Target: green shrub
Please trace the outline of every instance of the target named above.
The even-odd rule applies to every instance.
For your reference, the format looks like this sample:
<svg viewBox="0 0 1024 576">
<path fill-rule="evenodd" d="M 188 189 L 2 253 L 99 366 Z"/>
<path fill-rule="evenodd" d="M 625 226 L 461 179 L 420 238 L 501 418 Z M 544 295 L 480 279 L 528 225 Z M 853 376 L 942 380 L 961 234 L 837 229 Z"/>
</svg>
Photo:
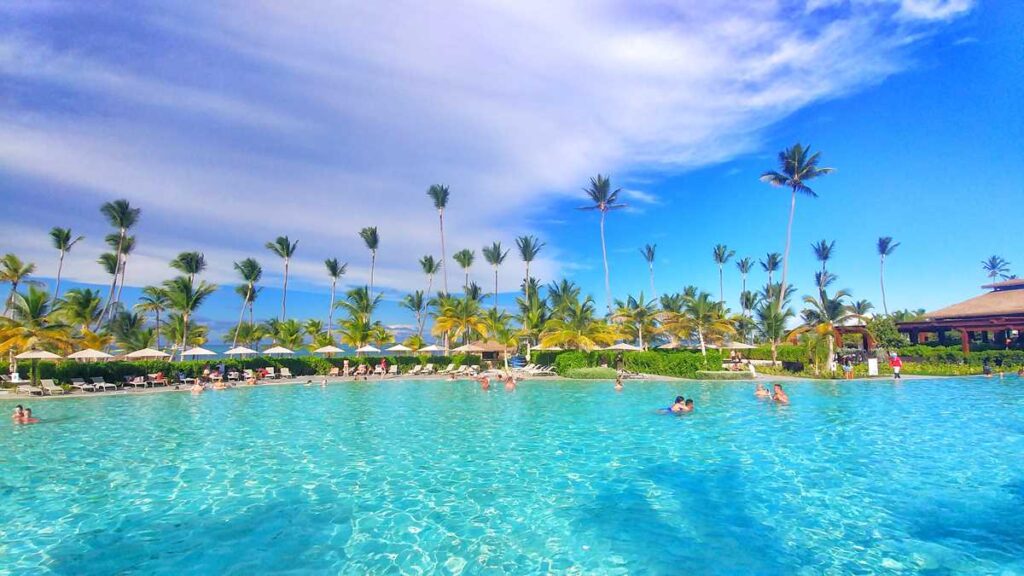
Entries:
<svg viewBox="0 0 1024 576">
<path fill-rule="evenodd" d="M 720 368 L 722 364 L 722 352 L 715 350 L 709 350 L 706 357 L 695 351 L 662 351 L 622 352 L 624 368 L 629 371 L 655 375 L 689 378 L 695 378 L 698 370 Z M 565 376 L 571 370 L 580 368 L 605 366 L 614 370 L 616 357 L 620 352 L 610 351 L 596 351 L 588 353 L 577 351 L 561 352 L 555 359 L 555 369 L 558 374 Z"/>
<path fill-rule="evenodd" d="M 554 369 L 557 374 L 565 376 L 570 370 L 588 367 L 590 365 L 587 353 L 576 351 L 562 352 L 555 358 Z"/>
<path fill-rule="evenodd" d="M 805 347 L 795 345 L 784 344 L 777 346 L 777 360 L 780 362 L 807 362 L 809 359 L 809 353 Z M 760 360 L 772 360 L 771 349 L 770 345 L 761 345 L 756 348 L 742 351 L 742 355 L 746 358 Z"/>
<path fill-rule="evenodd" d="M 742 380 L 749 379 L 750 377 L 749 373 L 728 371 L 699 370 L 696 374 L 697 378 L 707 380 Z"/>
<path fill-rule="evenodd" d="M 565 377 L 572 379 L 613 379 L 617 377 L 617 372 L 614 368 L 596 367 L 588 367 L 586 368 L 574 368 L 570 369 L 565 373 Z"/>
</svg>

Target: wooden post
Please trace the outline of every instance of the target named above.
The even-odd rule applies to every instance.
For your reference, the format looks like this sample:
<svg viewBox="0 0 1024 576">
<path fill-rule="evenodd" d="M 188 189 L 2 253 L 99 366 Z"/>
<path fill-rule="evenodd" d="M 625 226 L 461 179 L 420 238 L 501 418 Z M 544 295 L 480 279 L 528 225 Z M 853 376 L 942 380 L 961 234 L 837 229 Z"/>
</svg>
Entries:
<svg viewBox="0 0 1024 576">
<path fill-rule="evenodd" d="M 964 355 L 970 355 L 970 334 L 967 330 L 961 329 L 960 331 L 962 343 L 962 351 Z"/>
</svg>

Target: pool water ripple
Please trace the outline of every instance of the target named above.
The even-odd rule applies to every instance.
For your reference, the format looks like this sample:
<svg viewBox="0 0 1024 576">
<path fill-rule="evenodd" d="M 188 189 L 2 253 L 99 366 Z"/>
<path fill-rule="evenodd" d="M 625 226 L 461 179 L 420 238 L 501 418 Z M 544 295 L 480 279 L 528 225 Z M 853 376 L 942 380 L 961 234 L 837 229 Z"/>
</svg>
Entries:
<svg viewBox="0 0 1024 576">
<path fill-rule="evenodd" d="M 32 404 L 44 421 L 35 427 L 0 423 L 0 574 L 222 574 L 285 573 L 527 574 L 532 573 L 675 574 L 679 572 L 789 574 L 912 573 L 1024 574 L 1024 380 L 971 379 L 860 383 L 796 383 L 789 385 L 792 406 L 777 406 L 754 399 L 749 384 L 632 382 L 619 394 L 605 382 L 526 382 L 516 393 L 482 392 L 472 383 L 394 381 L 243 389 L 201 395 L 171 394 L 42 401 Z M 698 412 L 681 418 L 654 413 L 678 393 L 695 398 Z"/>
</svg>

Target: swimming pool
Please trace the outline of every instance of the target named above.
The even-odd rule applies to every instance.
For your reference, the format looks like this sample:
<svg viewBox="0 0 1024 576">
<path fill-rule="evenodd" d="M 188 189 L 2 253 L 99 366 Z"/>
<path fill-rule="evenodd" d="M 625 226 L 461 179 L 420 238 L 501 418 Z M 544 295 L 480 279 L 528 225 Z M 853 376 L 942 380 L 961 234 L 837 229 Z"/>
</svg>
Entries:
<svg viewBox="0 0 1024 576">
<path fill-rule="evenodd" d="M 615 393 L 608 382 L 525 382 L 516 393 L 482 392 L 470 382 L 393 381 L 337 384 L 329 387 L 280 386 L 202 394 L 166 394 L 30 402 L 44 423 L 19 427 L 0 421 L 0 573 L 65 574 L 158 573 L 249 574 L 258 572 L 333 573 L 543 573 L 672 574 L 685 573 L 1024 573 L 1024 381 L 1014 378 L 786 384 L 793 404 L 779 407 L 755 399 L 748 383 L 627 382 L 625 392 Z M 652 413 L 678 393 L 696 399 L 697 412 L 680 418 Z M 9 413 L 15 402 L 0 402 Z"/>
</svg>

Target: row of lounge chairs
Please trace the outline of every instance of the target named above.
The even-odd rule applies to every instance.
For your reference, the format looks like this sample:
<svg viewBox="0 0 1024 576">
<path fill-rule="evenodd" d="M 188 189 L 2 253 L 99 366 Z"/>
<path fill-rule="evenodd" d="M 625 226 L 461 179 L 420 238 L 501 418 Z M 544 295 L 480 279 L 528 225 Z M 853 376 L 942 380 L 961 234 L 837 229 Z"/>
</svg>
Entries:
<svg viewBox="0 0 1024 576">
<path fill-rule="evenodd" d="M 103 376 L 95 376 L 88 379 L 80 378 L 70 378 L 70 388 L 84 392 L 101 392 L 132 388 L 152 388 L 171 385 L 169 379 L 160 373 L 143 376 L 128 376 L 123 383 L 106 382 Z M 17 385 L 16 392 L 20 394 L 39 395 L 59 395 L 68 393 L 65 389 L 55 384 L 54 379 L 41 379 L 39 387 L 28 384 Z M 273 366 L 264 369 L 267 379 L 292 378 L 292 374 L 287 367 L 282 367 L 278 373 Z M 192 384 L 197 380 L 179 372 L 177 382 L 185 384 Z M 233 371 L 227 373 L 227 381 L 238 381 L 242 379 L 243 375 L 237 372 Z M 254 379 L 254 371 L 247 369 L 244 373 L 244 379 Z M 211 374 L 210 381 L 222 381 L 224 377 L 217 374 Z"/>
<path fill-rule="evenodd" d="M 515 369 L 515 373 L 531 376 L 551 376 L 556 375 L 556 373 L 551 366 L 544 366 L 530 363 L 520 368 Z"/>
</svg>

